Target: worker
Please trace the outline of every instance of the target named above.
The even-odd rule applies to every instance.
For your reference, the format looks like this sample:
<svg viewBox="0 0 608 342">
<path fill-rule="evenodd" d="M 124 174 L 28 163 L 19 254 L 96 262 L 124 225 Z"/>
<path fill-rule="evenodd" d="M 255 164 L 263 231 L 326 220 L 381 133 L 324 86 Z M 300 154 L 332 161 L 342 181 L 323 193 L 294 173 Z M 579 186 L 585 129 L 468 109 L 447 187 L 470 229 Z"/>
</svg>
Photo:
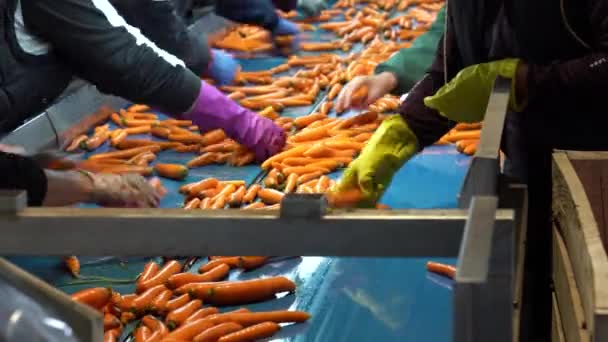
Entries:
<svg viewBox="0 0 608 342">
<path fill-rule="evenodd" d="M 409 92 L 418 80 L 422 78 L 431 65 L 438 43 L 444 33 L 445 17 L 445 6 L 438 12 L 435 20 L 429 29 L 415 40 L 409 48 L 402 49 L 388 60 L 375 68 L 374 75 L 368 76 L 358 76 L 346 84 L 336 102 L 336 109 L 339 113 L 347 108 L 354 107 L 366 108 L 380 98 L 389 93 L 399 96 Z M 363 87 L 368 87 L 367 96 L 355 104 L 352 99 L 353 92 Z"/>
<path fill-rule="evenodd" d="M 0 145 L 0 189 L 7 190 L 25 190 L 27 194 L 27 205 L 32 206 L 65 206 L 80 203 L 87 203 L 110 207 L 157 207 L 165 191 L 162 187 L 155 187 L 138 174 L 121 175 L 105 174 L 95 174 L 83 171 L 57 171 L 41 169 L 32 159 L 25 156 L 23 148 L 12 146 Z"/>
<path fill-rule="evenodd" d="M 39 0 L 12 0 L 3 3 L 2 14 L 10 20 L 5 20 L 3 31 L 8 38 L 0 40 L 2 57 L 0 61 L 3 77 L 0 89 L 0 111 L 5 127 L 17 123 L 24 118 L 43 109 L 61 93 L 74 75 L 88 80 L 104 92 L 120 96 L 138 103 L 144 103 L 160 109 L 173 116 L 193 121 L 203 131 L 219 128 L 223 129 L 227 135 L 255 152 L 257 160 L 262 160 L 282 149 L 285 141 L 285 135 L 282 129 L 266 118 L 240 106 L 186 68 L 181 60 L 159 48 L 123 19 L 107 0 L 63 0 L 50 2 Z"/>
<path fill-rule="evenodd" d="M 505 173 L 527 184 L 529 196 L 526 245 L 534 247 L 526 252 L 522 322 L 534 322 L 522 332 L 524 341 L 548 340 L 551 324 L 551 152 L 553 148 L 576 149 L 606 149 L 608 145 L 604 132 L 608 119 L 605 114 L 604 93 L 608 86 L 608 23 L 605 19 L 608 12 L 608 2 L 600 0 L 581 2 L 547 1 L 506 1 L 488 2 L 479 0 L 467 2 L 449 2 L 447 6 L 447 27 L 431 68 L 413 88 L 400 108 L 400 113 L 385 120 L 358 157 L 345 172 L 336 189 L 338 193 L 358 187 L 364 195 L 363 204 L 368 205 L 378 200 L 390 183 L 392 176 L 402 165 L 419 151 L 435 142 L 458 122 L 476 122 L 482 120 L 496 76 L 510 79 L 512 88 L 503 142 L 506 159 Z"/>
</svg>

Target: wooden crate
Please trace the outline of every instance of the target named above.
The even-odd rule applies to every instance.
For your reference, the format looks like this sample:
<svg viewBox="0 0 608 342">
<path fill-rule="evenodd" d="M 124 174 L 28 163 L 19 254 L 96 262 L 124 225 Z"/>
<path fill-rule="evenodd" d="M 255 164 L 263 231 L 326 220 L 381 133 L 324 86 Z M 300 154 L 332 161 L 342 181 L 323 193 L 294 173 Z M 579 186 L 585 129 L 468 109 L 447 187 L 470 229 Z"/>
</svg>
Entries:
<svg viewBox="0 0 608 342">
<path fill-rule="evenodd" d="M 608 213 L 608 202 L 603 204 L 604 195 L 608 196 L 608 192 L 603 195 L 602 174 L 608 175 L 608 153 L 602 152 L 570 152 L 563 151 L 553 154 L 553 211 L 555 228 L 554 233 L 554 258 L 553 265 L 554 271 L 555 297 L 557 312 L 554 312 L 554 319 L 560 318 L 565 341 L 608 341 L 608 260 L 605 247 L 604 212 Z M 604 167 L 607 172 L 602 173 Z"/>
</svg>

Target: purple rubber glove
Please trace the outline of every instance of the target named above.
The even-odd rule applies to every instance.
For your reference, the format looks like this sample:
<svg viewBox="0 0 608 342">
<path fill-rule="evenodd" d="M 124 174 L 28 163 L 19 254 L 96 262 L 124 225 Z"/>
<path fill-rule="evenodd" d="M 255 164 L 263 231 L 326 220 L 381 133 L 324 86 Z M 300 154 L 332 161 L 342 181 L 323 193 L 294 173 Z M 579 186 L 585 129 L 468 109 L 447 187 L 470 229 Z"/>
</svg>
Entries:
<svg viewBox="0 0 608 342">
<path fill-rule="evenodd" d="M 272 35 L 275 40 L 277 36 L 293 35 L 293 39 L 290 45 L 290 52 L 294 52 L 298 50 L 300 45 L 300 30 L 298 25 L 294 23 L 283 18 L 279 18 L 277 25 L 272 31 Z"/>
<path fill-rule="evenodd" d="M 218 85 L 226 85 L 231 83 L 234 79 L 239 66 L 238 62 L 234 58 L 233 56 L 223 51 L 215 49 L 211 50 L 212 59 L 211 63 L 209 67 L 209 75 L 216 81 Z"/>
<path fill-rule="evenodd" d="M 203 131 L 221 128 L 230 137 L 255 152 L 257 161 L 262 161 L 275 154 L 283 148 L 286 139 L 284 131 L 272 121 L 259 115 L 254 112 L 240 106 L 211 85 L 201 81 L 201 87 L 199 95 L 189 113 L 182 114 L 184 118 L 190 120 Z"/>
</svg>

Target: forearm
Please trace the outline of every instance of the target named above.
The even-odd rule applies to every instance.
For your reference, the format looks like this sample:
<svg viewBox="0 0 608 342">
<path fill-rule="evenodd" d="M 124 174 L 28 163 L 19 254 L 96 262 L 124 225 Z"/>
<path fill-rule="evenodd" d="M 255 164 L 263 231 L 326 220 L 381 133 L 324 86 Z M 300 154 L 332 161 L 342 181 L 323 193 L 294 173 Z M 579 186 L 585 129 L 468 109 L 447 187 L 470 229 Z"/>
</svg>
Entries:
<svg viewBox="0 0 608 342">
<path fill-rule="evenodd" d="M 0 177 L 0 189 L 7 190 L 26 190 L 28 199 L 28 205 L 33 206 L 40 206 L 47 192 L 47 179 L 45 173 L 35 162 L 28 158 L 16 154 L 0 152 L 0 173 L 3 177 Z"/>
<path fill-rule="evenodd" d="M 216 10 L 217 14 L 233 21 L 260 26 L 269 30 L 273 30 L 276 26 L 279 19 L 271 0 L 251 0 L 247 1 L 235 0 L 222 0 L 216 2 Z"/>
<path fill-rule="evenodd" d="M 51 43 L 55 51 L 83 78 L 96 85 L 100 90 L 127 98 L 135 102 L 142 102 L 177 113 L 187 110 L 198 96 L 200 85 L 199 77 L 183 67 L 183 62 L 174 56 L 159 48 L 145 37 L 135 28 L 127 24 L 107 0 L 57 0 L 52 2 L 41 0 L 21 0 L 26 26 Z"/>
<path fill-rule="evenodd" d="M 58 171 L 44 170 L 47 180 L 47 193 L 44 199 L 43 206 L 63 206 L 72 205 L 78 203 L 84 203 L 89 202 L 92 196 L 93 183 L 90 177 L 78 171 Z"/>
</svg>

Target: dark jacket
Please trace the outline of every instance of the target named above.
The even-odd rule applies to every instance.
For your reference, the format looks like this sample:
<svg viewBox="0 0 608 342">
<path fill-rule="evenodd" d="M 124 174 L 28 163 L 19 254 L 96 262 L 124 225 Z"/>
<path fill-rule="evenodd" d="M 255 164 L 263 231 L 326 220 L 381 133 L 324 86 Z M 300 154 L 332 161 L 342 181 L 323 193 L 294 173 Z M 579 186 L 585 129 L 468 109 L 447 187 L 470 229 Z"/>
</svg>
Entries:
<svg viewBox="0 0 608 342">
<path fill-rule="evenodd" d="M 540 122 L 544 122 L 548 131 L 552 121 L 567 120 L 572 114 L 587 115 L 591 117 L 606 116 L 604 98 L 608 83 L 608 0 L 563 0 L 565 18 L 561 14 L 560 1 L 546 0 L 506 0 L 502 12 L 499 0 L 480 1 L 451 0 L 448 5 L 448 24 L 444 38 L 440 41 L 435 59 L 429 71 L 412 90 L 400 111 L 417 136 L 421 148 L 433 143 L 450 129 L 454 124 L 423 104 L 424 98 L 433 94 L 465 67 L 470 65 L 508 57 L 520 58 L 529 65 L 527 91 L 528 105 L 521 117 L 533 117 Z M 500 19 L 505 21 L 511 30 L 509 34 L 517 52 L 510 55 L 490 55 L 487 32 L 491 30 L 493 23 Z"/>
<path fill-rule="evenodd" d="M 181 59 L 189 69 L 200 76 L 206 75 L 211 61 L 211 54 L 206 35 L 193 33 L 188 30 L 185 19 L 179 12 L 183 12 L 183 2 L 171 0 L 110 0 L 118 12 L 129 24 L 140 29 L 142 33 L 162 49 L 171 53 Z"/>
<path fill-rule="evenodd" d="M 249 0 L 245 1 L 239 0 L 217 0 L 215 5 L 216 13 L 221 16 L 236 22 L 260 26 L 268 30 L 272 31 L 277 25 L 279 18 L 276 12 L 275 7 L 285 11 L 294 10 L 298 2 L 295 0 Z"/>
</svg>

